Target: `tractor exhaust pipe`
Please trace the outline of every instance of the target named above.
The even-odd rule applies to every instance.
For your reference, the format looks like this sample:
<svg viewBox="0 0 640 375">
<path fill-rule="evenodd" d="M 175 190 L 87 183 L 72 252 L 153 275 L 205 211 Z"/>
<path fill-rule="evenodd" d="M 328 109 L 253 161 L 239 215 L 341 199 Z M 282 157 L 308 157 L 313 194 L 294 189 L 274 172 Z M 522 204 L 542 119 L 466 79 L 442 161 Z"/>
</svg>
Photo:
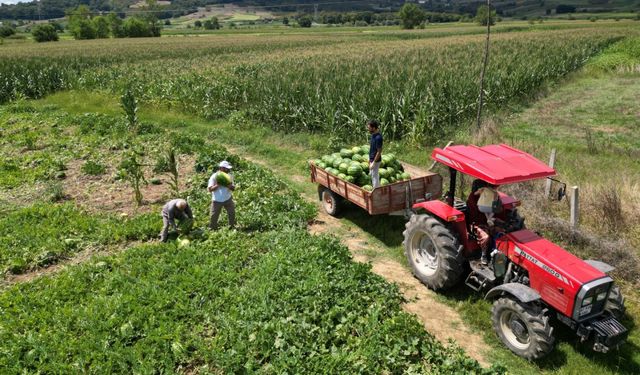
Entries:
<svg viewBox="0 0 640 375">
<path fill-rule="evenodd" d="M 447 204 L 452 207 L 454 206 L 455 194 L 457 171 L 449 166 L 450 177 L 449 188 L 449 190 L 446 195 L 445 199 Z"/>
</svg>

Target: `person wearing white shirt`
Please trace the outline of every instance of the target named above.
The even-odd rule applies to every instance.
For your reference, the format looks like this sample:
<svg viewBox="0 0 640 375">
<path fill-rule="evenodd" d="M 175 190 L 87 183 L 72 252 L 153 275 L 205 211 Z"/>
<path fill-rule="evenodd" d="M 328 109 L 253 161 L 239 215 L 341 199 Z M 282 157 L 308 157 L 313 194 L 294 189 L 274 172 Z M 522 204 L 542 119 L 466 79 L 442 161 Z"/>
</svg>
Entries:
<svg viewBox="0 0 640 375">
<path fill-rule="evenodd" d="M 212 174 L 208 182 L 208 190 L 212 195 L 211 214 L 209 228 L 213 230 L 218 229 L 218 224 L 219 216 L 223 207 L 226 211 L 228 216 L 229 226 L 234 229 L 235 225 L 235 204 L 233 200 L 232 193 L 235 189 L 234 181 L 231 172 L 232 166 L 228 161 L 224 160 L 219 165 L 218 171 Z M 231 183 L 227 186 L 220 185 L 217 181 L 217 174 L 221 172 L 228 174 L 231 179 Z"/>
</svg>

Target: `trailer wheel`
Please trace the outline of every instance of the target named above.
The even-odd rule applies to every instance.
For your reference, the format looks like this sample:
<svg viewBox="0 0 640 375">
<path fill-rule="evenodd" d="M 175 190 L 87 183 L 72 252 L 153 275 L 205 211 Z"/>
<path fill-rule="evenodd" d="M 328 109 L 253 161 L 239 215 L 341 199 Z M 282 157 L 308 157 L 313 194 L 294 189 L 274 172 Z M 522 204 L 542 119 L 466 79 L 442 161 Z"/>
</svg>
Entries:
<svg viewBox="0 0 640 375">
<path fill-rule="evenodd" d="M 625 311 L 624 298 L 621 293 L 620 288 L 616 285 L 614 285 L 611 290 L 608 297 L 607 302 L 605 305 L 604 309 L 617 319 L 621 319 L 624 315 Z"/>
<path fill-rule="evenodd" d="M 405 249 L 405 254 L 415 276 L 430 289 L 439 290 L 450 288 L 458 282 L 463 271 L 463 261 L 458 251 L 458 243 L 456 239 L 445 226 L 433 217 L 428 215 L 413 215 L 407 223 L 404 233 L 403 245 Z"/>
<path fill-rule="evenodd" d="M 332 216 L 336 216 L 340 211 L 342 204 L 342 197 L 327 188 L 322 189 L 321 197 L 322 205 L 325 210 L 328 214 Z"/>
<path fill-rule="evenodd" d="M 519 356 L 528 360 L 535 360 L 544 357 L 553 349 L 555 340 L 547 310 L 540 307 L 529 304 L 525 304 L 508 297 L 503 297 L 494 302 L 492 310 L 492 321 L 494 330 L 502 342 L 513 352 Z"/>
</svg>

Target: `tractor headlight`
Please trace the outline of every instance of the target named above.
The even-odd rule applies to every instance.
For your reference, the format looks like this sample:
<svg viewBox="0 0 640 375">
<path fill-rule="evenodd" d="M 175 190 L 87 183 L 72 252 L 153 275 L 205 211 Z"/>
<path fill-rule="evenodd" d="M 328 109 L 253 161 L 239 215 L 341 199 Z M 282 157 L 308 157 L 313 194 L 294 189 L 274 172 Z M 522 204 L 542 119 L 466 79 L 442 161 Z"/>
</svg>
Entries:
<svg viewBox="0 0 640 375">
<path fill-rule="evenodd" d="M 601 301 L 605 299 L 607 295 L 607 293 L 605 292 L 601 292 L 603 293 L 599 293 L 596 298 L 596 301 Z"/>
<path fill-rule="evenodd" d="M 583 300 L 582 305 L 583 306 L 590 305 L 593 301 L 593 296 L 589 297 L 588 297 Z"/>
</svg>

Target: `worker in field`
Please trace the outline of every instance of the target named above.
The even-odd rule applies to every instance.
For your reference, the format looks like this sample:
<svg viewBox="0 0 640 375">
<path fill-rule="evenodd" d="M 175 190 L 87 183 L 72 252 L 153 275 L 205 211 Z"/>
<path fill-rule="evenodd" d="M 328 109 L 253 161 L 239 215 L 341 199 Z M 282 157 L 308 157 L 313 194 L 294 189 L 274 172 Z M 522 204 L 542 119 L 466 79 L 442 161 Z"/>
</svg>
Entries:
<svg viewBox="0 0 640 375">
<path fill-rule="evenodd" d="M 160 235 L 160 239 L 163 243 L 167 241 L 169 228 L 171 226 L 174 230 L 178 230 L 175 221 L 177 218 L 180 222 L 188 220 L 193 220 L 194 218 L 193 214 L 186 200 L 182 199 L 172 199 L 163 206 L 161 214 L 163 221 L 163 227 Z"/>
<path fill-rule="evenodd" d="M 369 167 L 372 185 L 374 189 L 380 186 L 380 182 L 379 169 L 381 164 L 382 158 L 383 139 L 379 129 L 380 126 L 378 120 L 369 120 L 367 124 L 368 131 L 371 135 L 369 155 Z"/>
<path fill-rule="evenodd" d="M 212 202 L 210 210 L 210 215 L 211 213 L 209 228 L 213 230 L 218 229 L 218 224 L 219 216 L 223 207 L 224 207 L 228 216 L 229 227 L 234 228 L 235 224 L 235 204 L 233 200 L 232 193 L 235 189 L 234 181 L 231 172 L 232 166 L 228 161 L 224 160 L 219 165 L 218 171 L 212 174 L 208 182 L 208 190 L 212 195 Z"/>
</svg>

